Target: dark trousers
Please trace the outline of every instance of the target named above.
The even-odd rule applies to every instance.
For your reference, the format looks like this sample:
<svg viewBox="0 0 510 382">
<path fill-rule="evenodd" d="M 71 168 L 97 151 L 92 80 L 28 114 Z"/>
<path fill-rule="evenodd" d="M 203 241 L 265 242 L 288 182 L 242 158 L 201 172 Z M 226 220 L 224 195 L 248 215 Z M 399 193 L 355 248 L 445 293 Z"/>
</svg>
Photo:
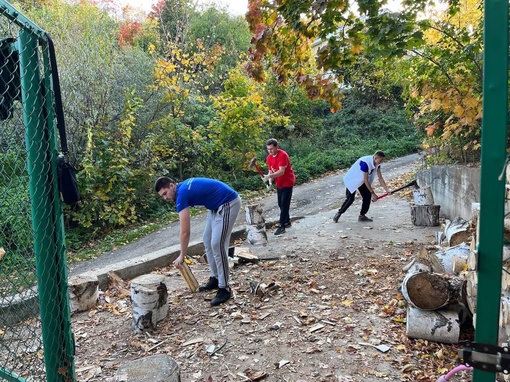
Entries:
<svg viewBox="0 0 510 382">
<path fill-rule="evenodd" d="M 280 218 L 279 222 L 281 227 L 284 227 L 286 223 L 290 223 L 290 212 L 289 214 L 290 208 L 291 200 L 293 189 L 293 187 L 285 187 L 283 188 L 277 188 L 277 197 L 278 205 L 280 209 Z"/>
<path fill-rule="evenodd" d="M 362 205 L 360 215 L 365 215 L 368 211 L 370 207 L 371 201 L 371 193 L 368 189 L 364 182 L 358 189 L 362 197 Z M 347 210 L 355 200 L 355 192 L 351 193 L 346 187 L 346 198 L 343 204 L 339 210 L 340 213 L 342 214 L 347 211 Z"/>
</svg>

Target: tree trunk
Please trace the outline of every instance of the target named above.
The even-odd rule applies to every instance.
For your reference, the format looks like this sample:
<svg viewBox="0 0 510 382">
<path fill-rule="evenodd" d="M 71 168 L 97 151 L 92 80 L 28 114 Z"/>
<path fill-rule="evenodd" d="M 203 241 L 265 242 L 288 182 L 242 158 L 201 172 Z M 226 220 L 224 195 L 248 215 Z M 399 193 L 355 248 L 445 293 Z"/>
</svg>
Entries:
<svg viewBox="0 0 510 382">
<path fill-rule="evenodd" d="M 133 319 L 132 328 L 135 333 L 140 333 L 148 329 L 152 330 L 156 328 L 157 323 L 166 317 L 168 312 L 168 294 L 164 275 L 154 274 L 146 274 L 133 279 L 131 283 L 131 295 L 133 314 Z"/>
<path fill-rule="evenodd" d="M 439 226 L 439 213 L 440 207 L 439 205 L 421 206 L 411 204 L 411 217 L 413 225 L 420 226 Z"/>
<path fill-rule="evenodd" d="M 425 310 L 434 310 L 439 309 L 451 304 L 465 304 L 465 281 L 455 277 L 451 278 L 441 274 L 430 273 L 420 272 L 422 273 L 408 274 L 404 279 L 402 285 L 402 293 L 404 297 L 411 306 Z"/>
</svg>

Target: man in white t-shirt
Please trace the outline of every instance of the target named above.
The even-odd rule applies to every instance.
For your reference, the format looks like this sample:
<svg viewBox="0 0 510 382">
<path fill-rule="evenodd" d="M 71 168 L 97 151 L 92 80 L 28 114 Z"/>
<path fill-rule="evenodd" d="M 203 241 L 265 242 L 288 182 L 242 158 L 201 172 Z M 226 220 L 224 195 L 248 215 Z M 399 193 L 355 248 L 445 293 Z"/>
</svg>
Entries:
<svg viewBox="0 0 510 382">
<path fill-rule="evenodd" d="M 367 217 L 366 214 L 370 207 L 371 201 L 378 201 L 378 196 L 372 187 L 376 172 L 380 183 L 387 193 L 391 193 L 382 176 L 380 165 L 383 161 L 386 155 L 381 151 L 377 151 L 373 156 L 363 156 L 356 161 L 344 176 L 343 180 L 346 187 L 346 198 L 341 208 L 338 210 L 333 219 L 336 224 L 341 216 L 349 208 L 354 201 L 356 190 L 359 191 L 362 197 L 362 205 L 358 220 L 362 222 L 372 222 L 373 220 Z"/>
</svg>

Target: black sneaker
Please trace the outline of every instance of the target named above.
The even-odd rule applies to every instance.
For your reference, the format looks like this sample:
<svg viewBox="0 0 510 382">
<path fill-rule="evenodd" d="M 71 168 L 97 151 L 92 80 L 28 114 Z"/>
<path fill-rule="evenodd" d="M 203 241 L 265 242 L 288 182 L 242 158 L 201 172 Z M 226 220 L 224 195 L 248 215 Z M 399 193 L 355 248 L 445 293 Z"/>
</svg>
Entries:
<svg viewBox="0 0 510 382">
<path fill-rule="evenodd" d="M 371 219 L 367 217 L 364 215 L 360 215 L 358 219 L 358 221 L 363 222 L 373 222 L 373 219 Z"/>
<path fill-rule="evenodd" d="M 233 293 L 229 290 L 225 288 L 219 288 L 217 293 L 210 303 L 212 307 L 213 306 L 216 306 L 223 303 L 227 301 L 231 298 L 232 294 Z"/>
<path fill-rule="evenodd" d="M 337 211 L 333 219 L 334 222 L 337 223 L 341 215 L 342 215 L 340 211 Z"/>
<path fill-rule="evenodd" d="M 292 225 L 290 221 L 284 224 L 284 228 L 290 228 Z"/>
<path fill-rule="evenodd" d="M 275 231 L 274 235 L 280 235 L 284 233 L 285 233 L 285 227 L 277 227 L 279 228 Z"/>
<path fill-rule="evenodd" d="M 206 284 L 199 287 L 199 291 L 208 291 L 216 289 L 218 289 L 218 279 L 215 277 L 210 277 L 209 280 Z"/>
</svg>

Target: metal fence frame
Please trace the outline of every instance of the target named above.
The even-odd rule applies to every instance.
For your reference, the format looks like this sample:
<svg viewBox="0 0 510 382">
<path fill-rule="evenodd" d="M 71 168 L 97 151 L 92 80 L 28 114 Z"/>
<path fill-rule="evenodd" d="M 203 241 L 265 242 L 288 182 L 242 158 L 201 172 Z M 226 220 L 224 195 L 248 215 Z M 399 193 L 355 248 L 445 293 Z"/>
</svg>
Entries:
<svg viewBox="0 0 510 382">
<path fill-rule="evenodd" d="M 4 0 L 0 0 L 0 15 L 19 30 L 12 47 L 19 57 L 19 73 L 23 121 L 27 154 L 26 163 L 29 182 L 32 228 L 33 232 L 33 252 L 35 256 L 35 271 L 37 279 L 36 297 L 39 301 L 40 329 L 44 359 L 44 381 L 76 381 L 74 361 L 75 347 L 72 331 L 68 289 L 68 274 L 66 257 L 63 215 L 59 194 L 56 161 L 59 154 L 58 143 L 54 84 L 52 80 L 52 69 L 50 60 L 49 35 Z M 0 378 L 9 381 L 32 381 L 42 377 L 30 375 L 30 369 L 9 370 L 0 363 Z M 12 295 L 4 299 L 0 293 L 0 311 L 9 307 Z M 2 93 L 5 89 L 5 81 L 0 88 L 0 101 L 4 98 Z M 0 319 L 0 343 L 2 325 Z M 2 263 L 0 258 L 0 273 Z"/>
</svg>

